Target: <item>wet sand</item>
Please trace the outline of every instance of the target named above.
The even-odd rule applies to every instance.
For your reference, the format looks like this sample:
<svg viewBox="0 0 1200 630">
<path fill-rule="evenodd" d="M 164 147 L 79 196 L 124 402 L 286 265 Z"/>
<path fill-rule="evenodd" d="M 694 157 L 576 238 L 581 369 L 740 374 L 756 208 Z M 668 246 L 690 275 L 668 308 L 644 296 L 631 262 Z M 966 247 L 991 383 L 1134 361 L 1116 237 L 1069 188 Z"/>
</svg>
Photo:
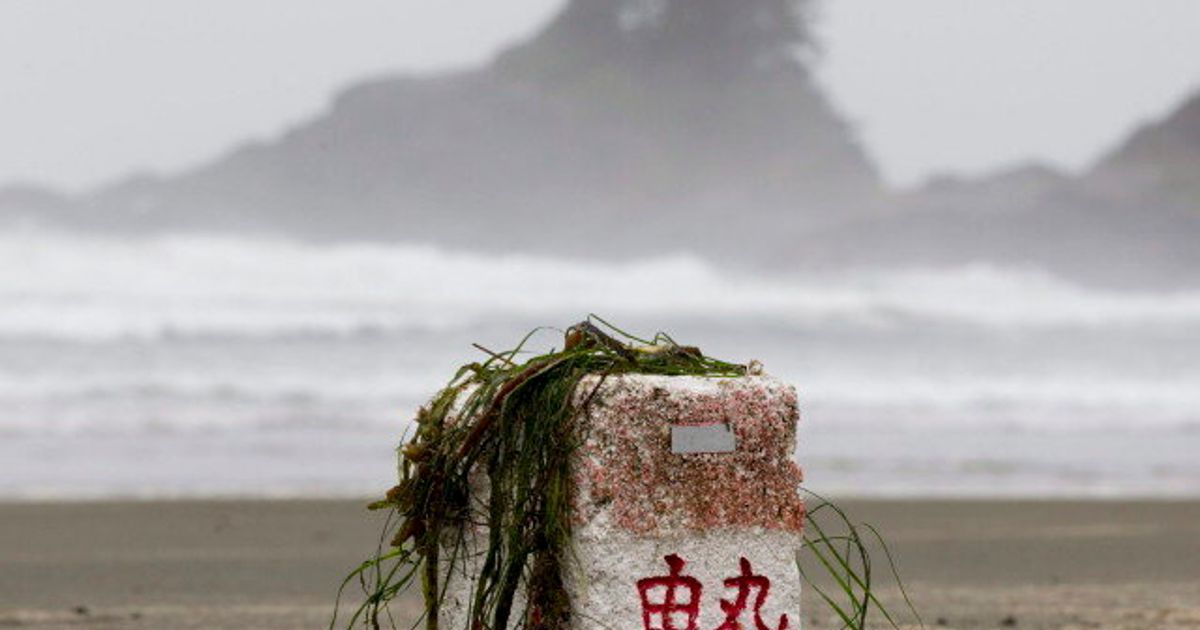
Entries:
<svg viewBox="0 0 1200 630">
<path fill-rule="evenodd" d="M 173 501 L 39 504 L 0 504 L 0 627 L 73 628 L 322 628 L 328 625 L 334 593 L 342 576 L 372 551 L 382 520 L 362 509 L 362 501 Z M 851 515 L 879 526 L 891 543 L 911 595 L 929 627 L 970 628 L 1200 628 L 1200 502 L 845 501 Z M 811 628 L 838 627 L 810 591 L 804 622 Z M 398 622 L 415 612 L 415 601 L 398 612 Z M 895 590 L 884 586 L 885 600 L 895 600 Z"/>
</svg>

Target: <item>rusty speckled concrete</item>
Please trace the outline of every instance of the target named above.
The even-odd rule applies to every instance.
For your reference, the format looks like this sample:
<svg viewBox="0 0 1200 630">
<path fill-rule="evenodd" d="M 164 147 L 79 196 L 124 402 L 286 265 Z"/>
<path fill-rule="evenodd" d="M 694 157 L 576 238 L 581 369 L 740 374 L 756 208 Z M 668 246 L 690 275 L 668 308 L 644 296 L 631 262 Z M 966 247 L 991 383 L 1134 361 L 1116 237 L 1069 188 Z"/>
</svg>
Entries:
<svg viewBox="0 0 1200 630">
<path fill-rule="evenodd" d="M 795 564 L 805 513 L 798 489 L 802 473 L 793 458 L 799 414 L 795 389 L 771 377 L 718 378 L 625 375 L 584 378 L 574 395 L 577 406 L 590 401 L 577 420 L 582 442 L 574 461 L 575 488 L 572 559 L 565 577 L 573 604 L 573 625 L 582 630 L 726 630 L 756 627 L 755 611 L 769 630 L 800 628 L 800 581 Z M 702 426 L 726 424 L 735 435 L 736 449 L 727 453 L 672 453 L 670 433 L 672 425 Z M 471 557 L 455 568 L 442 616 L 447 628 L 463 628 L 470 583 L 479 559 Z M 680 585 L 673 603 L 655 578 L 671 577 Z M 475 531 L 473 546 L 482 550 L 485 532 Z M 728 623 L 737 610 L 737 627 Z"/>
</svg>

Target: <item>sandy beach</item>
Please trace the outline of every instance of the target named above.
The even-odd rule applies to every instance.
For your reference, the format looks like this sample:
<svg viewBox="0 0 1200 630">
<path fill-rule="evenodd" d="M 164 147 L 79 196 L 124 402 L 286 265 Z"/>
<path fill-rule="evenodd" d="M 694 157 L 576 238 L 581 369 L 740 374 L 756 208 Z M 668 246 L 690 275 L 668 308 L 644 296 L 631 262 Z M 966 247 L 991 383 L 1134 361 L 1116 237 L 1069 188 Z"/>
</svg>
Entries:
<svg viewBox="0 0 1200 630">
<path fill-rule="evenodd" d="M 322 628 L 329 622 L 334 593 L 342 575 L 370 553 L 381 521 L 362 509 L 363 501 L 174 501 L 82 503 L 20 503 L 0 505 L 0 626 L 50 628 Z M 928 627 L 959 628 L 1192 628 L 1200 626 L 1200 502 L 928 501 L 844 501 L 854 517 L 876 524 L 890 540 L 910 591 Z M 838 627 L 812 596 L 803 617 L 808 628 Z"/>
</svg>

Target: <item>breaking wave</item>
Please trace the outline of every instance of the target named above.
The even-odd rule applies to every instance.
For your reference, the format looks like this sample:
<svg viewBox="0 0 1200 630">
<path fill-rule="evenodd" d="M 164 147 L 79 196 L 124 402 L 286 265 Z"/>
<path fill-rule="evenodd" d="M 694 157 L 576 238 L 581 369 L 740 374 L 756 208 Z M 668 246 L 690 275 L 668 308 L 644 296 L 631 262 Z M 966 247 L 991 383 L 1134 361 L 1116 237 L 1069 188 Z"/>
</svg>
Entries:
<svg viewBox="0 0 1200 630">
<path fill-rule="evenodd" d="M 973 265 L 950 269 L 859 270 L 824 274 L 730 270 L 691 256 L 664 256 L 621 262 L 467 253 L 416 245 L 318 245 L 271 239 L 192 236 L 129 238 L 77 236 L 32 231 L 0 235 L 0 497 L 363 493 L 393 473 L 393 447 L 412 413 L 473 351 L 469 343 L 506 344 L 536 324 L 567 324 L 595 311 L 643 332 L 663 326 L 719 357 L 762 360 L 770 372 L 799 386 L 802 408 L 800 455 L 818 488 L 856 494 L 1195 496 L 1200 473 L 1193 458 L 1200 438 L 1200 292 L 1120 293 L 1075 285 L 1038 270 Z M 549 332 L 537 345 L 562 339 Z"/>
<path fill-rule="evenodd" d="M 0 337 L 35 337 L 86 340 L 194 335 L 263 336 L 295 334 L 348 334 L 374 331 L 462 329 L 496 318 L 562 320 L 588 312 L 669 319 L 703 313 L 714 318 L 743 319 L 795 326 L 817 326 L 830 322 L 881 327 L 917 320 L 996 328 L 1200 325 L 1200 291 L 1165 294 L 1111 292 L 1077 286 L 1036 270 L 1005 269 L 979 265 L 946 270 L 859 271 L 854 273 L 761 275 L 723 270 L 691 256 L 671 256 L 616 263 L 516 255 L 483 255 L 448 251 L 430 246 L 361 244 L 325 246 L 266 239 L 190 236 L 120 239 L 29 232 L 0 236 Z"/>
</svg>

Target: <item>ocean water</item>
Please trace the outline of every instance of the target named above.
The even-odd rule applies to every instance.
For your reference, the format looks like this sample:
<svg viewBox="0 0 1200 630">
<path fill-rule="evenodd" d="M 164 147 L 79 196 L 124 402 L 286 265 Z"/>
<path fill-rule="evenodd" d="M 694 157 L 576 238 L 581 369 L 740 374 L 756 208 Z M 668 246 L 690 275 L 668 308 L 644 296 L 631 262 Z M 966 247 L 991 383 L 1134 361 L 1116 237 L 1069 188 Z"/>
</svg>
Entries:
<svg viewBox="0 0 1200 630">
<path fill-rule="evenodd" d="M 1080 287 L 1035 269 L 993 268 L 859 270 L 832 274 L 755 274 L 719 268 L 690 255 L 655 257 L 621 263 L 473 254 L 415 245 L 313 245 L 279 240 L 200 236 L 125 238 L 72 236 L 30 231 L 0 235 L 0 499 L 195 496 L 357 496 L 390 486 L 394 472 L 393 451 L 414 411 L 460 364 L 478 357 L 470 343 L 505 349 L 535 326 L 568 326 L 594 311 L 641 334 L 663 329 L 711 354 L 735 361 L 762 360 L 768 371 L 798 386 L 803 414 L 798 451 L 811 490 L 864 496 L 1200 496 L 1200 292 L 1157 293 L 1117 292 Z M 533 339 L 540 350 L 560 342 L 552 329 Z"/>
</svg>

